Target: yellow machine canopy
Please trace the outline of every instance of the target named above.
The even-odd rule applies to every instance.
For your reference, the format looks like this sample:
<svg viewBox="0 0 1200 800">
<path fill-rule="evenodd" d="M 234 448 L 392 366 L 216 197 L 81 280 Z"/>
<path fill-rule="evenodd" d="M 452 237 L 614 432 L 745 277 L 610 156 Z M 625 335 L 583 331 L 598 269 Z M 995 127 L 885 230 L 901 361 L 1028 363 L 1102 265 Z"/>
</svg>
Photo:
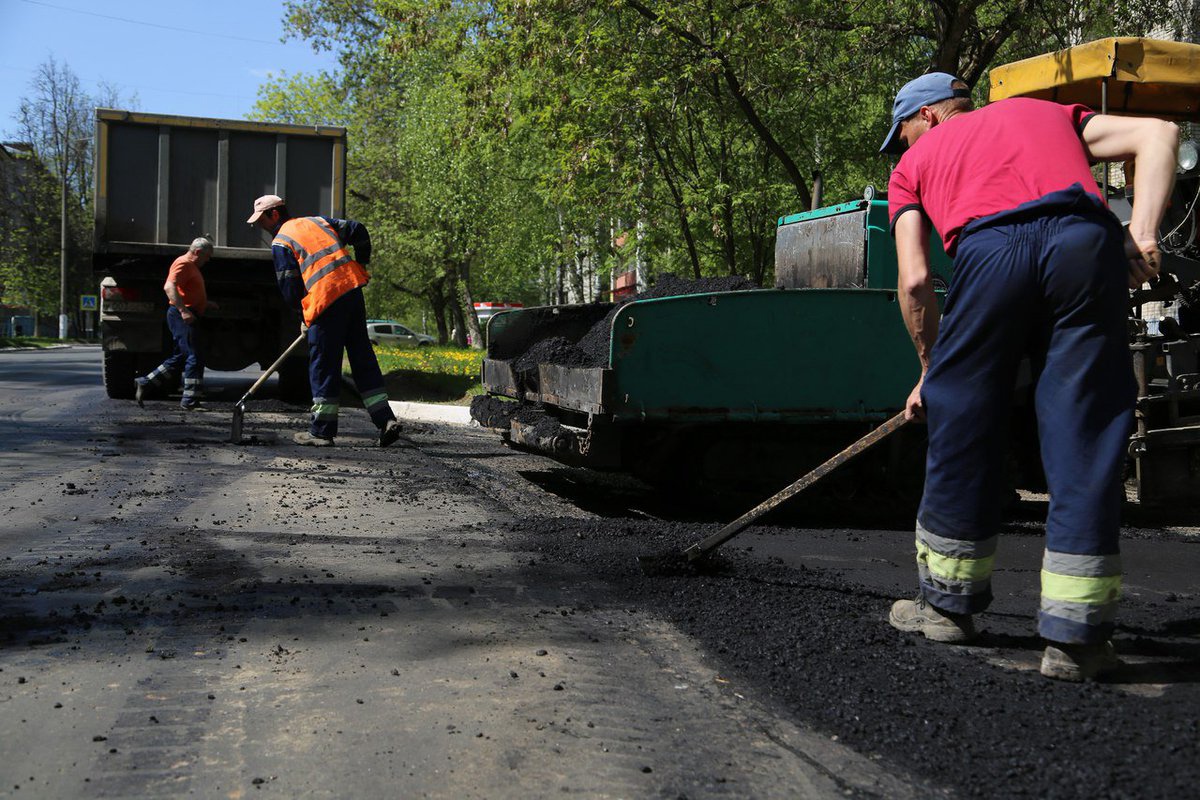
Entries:
<svg viewBox="0 0 1200 800">
<path fill-rule="evenodd" d="M 1119 114 L 1151 116 L 1184 121 L 1200 121 L 1200 45 L 1135 37 L 1113 37 L 1094 41 L 1066 49 L 993 68 L 990 72 L 989 102 L 1016 96 L 1032 97 L 1064 103 L 1080 103 L 1096 110 Z"/>
</svg>

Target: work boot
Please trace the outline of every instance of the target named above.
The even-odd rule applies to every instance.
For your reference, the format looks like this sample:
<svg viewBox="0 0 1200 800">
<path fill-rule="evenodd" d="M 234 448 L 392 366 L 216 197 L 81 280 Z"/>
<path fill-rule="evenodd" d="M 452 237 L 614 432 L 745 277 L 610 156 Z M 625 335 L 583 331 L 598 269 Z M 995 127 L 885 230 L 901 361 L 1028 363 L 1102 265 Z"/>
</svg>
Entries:
<svg viewBox="0 0 1200 800">
<path fill-rule="evenodd" d="M 319 447 L 328 447 L 334 445 L 334 439 L 316 436 L 306 430 L 295 434 L 293 438 L 294 442 L 301 445 Z"/>
<path fill-rule="evenodd" d="M 402 426 L 398 420 L 392 418 L 380 431 L 378 443 L 380 447 L 387 447 L 396 442 L 400 436 L 402 431 Z"/>
<path fill-rule="evenodd" d="M 942 611 L 927 603 L 923 595 L 913 600 L 900 600 L 895 602 L 891 608 L 889 622 L 895 628 L 902 631 L 922 633 L 926 638 L 937 642 L 955 644 L 965 644 L 976 636 L 972 616 L 968 614 L 953 614 Z"/>
<path fill-rule="evenodd" d="M 135 381 L 135 401 L 140 408 L 144 408 L 144 397 L 148 383 L 144 379 L 136 378 Z"/>
<path fill-rule="evenodd" d="M 1052 679 L 1073 682 L 1081 682 L 1095 679 L 1125 666 L 1116 653 L 1110 641 L 1094 644 L 1047 643 L 1039 669 L 1042 675 Z"/>
<path fill-rule="evenodd" d="M 207 407 L 203 406 L 198 402 L 192 402 L 194 403 L 187 404 L 181 403 L 180 407 L 182 411 L 192 413 L 204 413 L 208 411 Z"/>
</svg>

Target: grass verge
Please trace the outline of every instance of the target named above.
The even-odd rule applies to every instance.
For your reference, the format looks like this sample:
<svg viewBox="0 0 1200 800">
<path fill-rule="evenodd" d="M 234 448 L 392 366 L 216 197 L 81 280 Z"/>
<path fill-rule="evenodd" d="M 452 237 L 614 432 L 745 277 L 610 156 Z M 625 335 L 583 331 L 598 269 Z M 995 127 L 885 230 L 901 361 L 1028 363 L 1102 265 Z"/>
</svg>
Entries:
<svg viewBox="0 0 1200 800">
<path fill-rule="evenodd" d="M 480 371 L 484 352 L 479 350 L 429 346 L 409 349 L 382 347 L 375 350 L 384 378 L 390 400 L 460 404 L 468 404 L 473 396 L 481 394 Z"/>
<path fill-rule="evenodd" d="M 86 343 L 86 340 L 76 339 L 61 340 L 56 338 L 38 337 L 16 337 L 0 336 L 0 349 L 25 348 L 37 348 L 42 349 L 65 344 L 71 344 Z"/>
</svg>

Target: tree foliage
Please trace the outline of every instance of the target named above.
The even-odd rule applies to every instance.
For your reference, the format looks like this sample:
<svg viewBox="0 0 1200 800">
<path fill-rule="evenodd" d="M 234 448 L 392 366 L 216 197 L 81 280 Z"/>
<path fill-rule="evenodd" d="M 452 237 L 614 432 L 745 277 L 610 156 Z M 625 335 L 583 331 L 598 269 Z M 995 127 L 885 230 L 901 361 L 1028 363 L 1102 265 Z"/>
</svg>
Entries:
<svg viewBox="0 0 1200 800">
<path fill-rule="evenodd" d="M 121 98 L 114 88 L 102 86 L 97 94 L 86 92 L 70 67 L 52 57 L 40 65 L 19 104 L 14 126 L 5 137 L 12 140 L 7 157 L 0 156 L 0 187 L 4 201 L 0 211 L 0 277 L 6 302 L 31 307 L 37 314 L 57 315 L 60 300 L 63 209 L 65 196 L 67 273 L 66 280 L 67 314 L 74 313 L 78 294 L 95 292 L 90 269 L 94 107 L 121 105 Z M 137 103 L 134 97 L 124 103 L 127 107 Z"/>
<path fill-rule="evenodd" d="M 959 74 L 981 94 L 988 66 L 1107 35 L 1137 35 L 1163 20 L 1165 6 L 1142 0 L 860 0 L 850 5 L 798 0 L 296 0 L 288 4 L 287 31 L 341 58 L 337 75 L 275 82 L 263 89 L 257 112 L 263 118 L 310 122 L 341 121 L 351 130 L 350 184 L 353 210 L 370 226 L 378 246 L 370 302 L 379 313 L 415 302 L 433 312 L 442 338 L 471 329 L 470 299 L 581 303 L 597 298 L 612 273 L 635 268 L 643 281 L 663 272 L 746 275 L 763 282 L 771 280 L 775 220 L 782 214 L 811 208 L 817 175 L 827 203 L 859 197 L 866 183 L 884 184 L 889 166 L 876 152 L 889 122 L 891 97 L 904 81 L 931 68 Z"/>
</svg>

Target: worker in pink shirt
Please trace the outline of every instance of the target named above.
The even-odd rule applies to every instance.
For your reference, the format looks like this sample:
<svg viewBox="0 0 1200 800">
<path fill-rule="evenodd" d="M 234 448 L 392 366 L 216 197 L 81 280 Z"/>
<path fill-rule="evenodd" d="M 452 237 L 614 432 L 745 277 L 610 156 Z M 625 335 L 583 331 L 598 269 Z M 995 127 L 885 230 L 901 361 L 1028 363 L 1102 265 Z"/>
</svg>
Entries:
<svg viewBox="0 0 1200 800">
<path fill-rule="evenodd" d="M 1161 120 L 1096 114 L 1084 106 L 1013 97 L 973 111 L 967 86 L 950 74 L 930 73 L 907 83 L 895 97 L 892 126 L 880 151 L 901 155 L 889 181 L 888 204 L 898 254 L 900 307 L 923 371 L 906 404 L 907 416 L 927 420 L 929 436 L 925 489 L 916 524 L 919 596 L 893 604 L 889 620 L 894 627 L 945 643 L 967 642 L 975 636 L 974 618 L 992 600 L 991 577 L 1007 483 L 1005 477 L 1011 399 L 1021 361 L 1029 358 L 1035 383 L 1034 400 L 1044 470 L 1050 494 L 1038 629 L 1046 643 L 1040 671 L 1049 678 L 1078 681 L 1097 677 L 1120 666 L 1111 642 L 1121 583 L 1119 544 L 1122 480 L 1136 391 L 1127 336 L 1128 291 L 1159 273 L 1158 229 L 1174 180 L 1179 129 Z M 1110 211 L 1091 173 L 1092 162 L 1135 161 L 1134 203 L 1128 232 Z M 928 250 L 932 226 L 955 261 L 952 282 L 941 312 L 934 292 Z"/>
</svg>

